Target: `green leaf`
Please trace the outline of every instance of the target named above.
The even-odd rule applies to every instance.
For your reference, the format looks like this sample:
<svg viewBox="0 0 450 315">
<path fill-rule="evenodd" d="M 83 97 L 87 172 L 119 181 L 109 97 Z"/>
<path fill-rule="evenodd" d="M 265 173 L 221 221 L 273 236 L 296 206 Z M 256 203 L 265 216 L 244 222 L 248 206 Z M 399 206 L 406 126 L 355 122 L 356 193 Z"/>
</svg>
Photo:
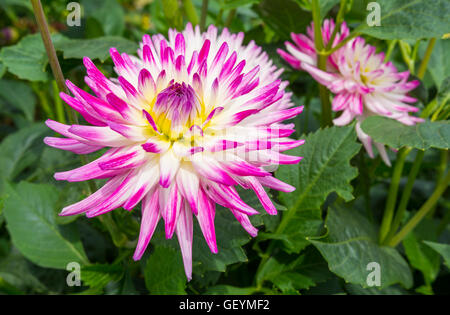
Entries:
<svg viewBox="0 0 450 315">
<path fill-rule="evenodd" d="M 97 264 L 93 265 L 86 266 L 81 269 L 81 278 L 85 285 L 90 287 L 88 290 L 83 292 L 85 295 L 86 293 L 93 294 L 99 294 L 103 293 L 103 289 L 111 282 L 117 282 L 123 277 L 124 273 L 123 267 L 119 265 Z"/>
<path fill-rule="evenodd" d="M 0 60 L 0 77 L 1 79 L 6 71 L 6 67 Z"/>
<path fill-rule="evenodd" d="M 194 217 L 193 248 L 193 268 L 194 276 L 197 275 L 204 277 L 206 273 L 212 271 L 225 272 L 228 265 L 249 261 L 242 246 L 246 244 L 251 240 L 251 236 L 247 233 L 229 210 L 218 205 L 216 205 L 215 219 L 214 219 L 218 253 L 212 254 L 197 223 Z M 268 216 L 253 191 L 248 190 L 238 189 L 239 194 L 246 203 L 262 213 L 251 217 L 251 221 L 255 226 L 259 226 L 266 222 L 273 224 L 277 224 L 271 220 L 277 220 L 277 216 Z M 164 231 L 160 223 L 152 239 L 152 244 L 159 246 L 167 246 L 172 248 L 176 251 L 178 256 L 181 257 L 178 243 L 176 239 L 166 240 Z M 275 203 L 276 209 L 284 209 L 284 207 Z"/>
<path fill-rule="evenodd" d="M 38 265 L 44 267 L 61 269 L 65 269 L 69 262 L 77 262 L 85 265 L 88 261 L 78 235 L 78 231 L 74 225 L 57 226 L 55 219 L 55 204 L 58 198 L 58 191 L 52 186 L 45 184 L 34 184 L 25 182 L 21 182 L 15 188 L 8 186 L 7 191 L 9 195 L 4 204 L 4 213 L 8 230 L 12 238 L 12 242 L 21 252 L 26 257 Z"/>
<path fill-rule="evenodd" d="M 434 242 L 426 241 L 423 242 L 440 254 L 444 259 L 445 264 L 449 269 L 450 267 L 450 245 L 448 244 L 442 244 Z"/>
<path fill-rule="evenodd" d="M 437 227 L 432 220 L 423 220 L 414 230 L 405 237 L 402 243 L 405 250 L 405 253 L 412 267 L 421 271 L 424 277 L 426 286 L 427 286 L 431 292 L 431 285 L 438 275 L 440 266 L 440 257 L 436 252 L 424 244 L 423 245 L 423 240 L 433 240 L 437 238 Z"/>
<path fill-rule="evenodd" d="M 297 260 L 296 262 L 295 271 L 307 277 L 313 281 L 315 285 L 325 282 L 334 277 L 337 278 L 333 273 L 329 271 L 327 263 L 318 250 L 313 246 L 312 246 L 305 249 Z"/>
<path fill-rule="evenodd" d="M 216 204 L 215 221 L 214 219 L 218 252 L 217 254 L 212 254 L 194 217 L 193 246 L 193 268 L 194 274 L 202 275 L 207 271 L 214 271 L 225 272 L 228 265 L 240 262 L 247 262 L 248 260 L 242 246 L 249 242 L 251 239 L 250 235 L 245 231 L 230 211 Z M 176 239 L 167 240 L 161 223 L 159 224 L 152 239 L 151 243 L 160 246 L 165 246 L 173 248 L 181 260 L 181 254 L 178 243 Z M 261 220 L 255 223 L 262 224 Z"/>
<path fill-rule="evenodd" d="M 425 150 L 431 147 L 441 149 L 448 149 L 450 142 L 450 122 L 446 121 L 436 121 L 432 122 L 428 121 L 411 126 L 405 125 L 395 120 L 380 116 L 371 116 L 364 120 L 361 127 L 365 133 L 372 137 L 374 141 L 385 144 L 396 149 L 407 146 L 422 150 Z"/>
<path fill-rule="evenodd" d="M 12 249 L 5 258 L 0 256 L 0 278 L 1 278 L 12 285 L 24 291 L 33 290 L 36 292 L 42 292 L 45 290 L 45 286 L 30 272 L 26 259 L 18 252 L 16 248 L 12 248 Z"/>
<path fill-rule="evenodd" d="M 319 1 L 320 9 L 320 13 L 322 20 L 332 8 L 340 2 L 340 0 L 321 0 Z"/>
<path fill-rule="evenodd" d="M 312 279 L 299 273 L 291 272 L 284 272 L 272 280 L 273 282 L 283 293 L 288 294 L 296 293 L 296 290 L 306 289 L 310 287 L 315 285 Z"/>
<path fill-rule="evenodd" d="M 212 254 L 197 223 L 194 223 L 193 261 L 200 265 L 194 266 L 194 271 L 202 273 L 206 270 L 211 270 L 224 272 L 227 266 L 234 263 L 248 261 L 245 251 L 241 247 L 249 242 L 251 238 L 232 214 L 229 210 L 216 205 L 215 225 L 218 250 L 218 254 Z"/>
<path fill-rule="evenodd" d="M 16 108 L 22 111 L 27 120 L 32 121 L 34 120 L 34 111 L 36 100 L 34 93 L 29 85 L 19 81 L 2 79 L 4 80 L 0 80 L 0 103 L 8 104 L 7 105 L 12 108 Z"/>
<path fill-rule="evenodd" d="M 125 14 L 123 9 L 119 2 L 115 0 L 108 0 L 86 1 L 82 1 L 83 8 L 87 17 L 92 17 L 96 19 L 101 25 L 105 35 L 122 35 L 125 28 Z"/>
<path fill-rule="evenodd" d="M 55 45 L 56 49 L 63 52 L 64 58 L 66 59 L 70 58 L 81 59 L 86 56 L 92 59 L 99 59 L 103 62 L 110 57 L 109 50 L 111 47 L 115 47 L 120 52 L 131 53 L 135 53 L 138 47 L 137 43 L 121 37 L 113 36 L 107 36 L 91 39 L 74 39 L 66 40 Z"/>
<path fill-rule="evenodd" d="M 8 71 L 18 76 L 19 78 L 32 81 L 47 81 L 49 78 L 46 68 L 48 63 L 48 59 L 40 34 L 34 34 L 32 35 L 28 35 L 24 37 L 15 45 L 3 48 L 0 52 L 0 58 L 5 66 L 7 67 Z M 59 34 L 52 35 L 52 40 L 55 45 L 65 40 L 63 36 Z"/>
<path fill-rule="evenodd" d="M 368 287 L 367 279 L 372 270 L 367 270 L 368 264 L 372 262 L 378 263 L 380 267 L 381 279 L 381 288 L 385 288 L 398 282 L 408 289 L 412 286 L 413 282 L 411 271 L 408 265 L 401 255 L 394 248 L 378 245 L 377 240 L 377 229 L 369 221 L 354 210 L 346 209 L 342 207 L 335 207 L 330 209 L 326 221 L 326 225 L 329 232 L 327 236 L 323 241 L 311 240 L 311 242 L 321 253 L 329 265 L 330 270 L 350 283 L 357 284 L 365 288 Z"/>
<path fill-rule="evenodd" d="M 257 4 L 261 1 L 259 0 L 223 0 L 221 4 L 221 9 L 226 10 L 237 9 L 240 7 L 248 5 Z"/>
<path fill-rule="evenodd" d="M 420 242 L 414 234 L 415 233 L 410 233 L 403 241 L 402 243 L 409 261 L 410 261 L 412 267 L 421 271 L 425 278 L 426 283 L 431 284 L 435 279 L 439 271 L 439 267 L 440 263 L 439 256 L 434 252 L 420 243 Z"/>
<path fill-rule="evenodd" d="M 380 18 L 380 26 L 369 26 L 365 20 L 356 30 L 360 32 L 381 39 L 414 39 L 440 37 L 449 31 L 450 27 L 450 2 L 447 0 L 436 0 L 432 1 L 426 0 L 377 0 L 376 3 L 381 7 Z M 372 13 L 367 10 L 367 14 Z"/>
<path fill-rule="evenodd" d="M 0 176 L 0 196 L 2 193 L 2 182 L 8 180 L 13 180 L 18 174 L 38 160 L 44 146 L 42 140 L 44 135 L 49 132 L 47 127 L 41 123 L 35 123 L 14 133 L 13 133 L 6 137 L 0 145 L 0 167 L 1 171 Z"/>
<path fill-rule="evenodd" d="M 182 259 L 179 253 L 173 248 L 166 246 L 156 246 L 156 247 L 149 257 L 144 271 L 145 279 L 145 283 L 147 288 L 151 294 L 185 294 L 186 277 L 184 271 Z"/>
<path fill-rule="evenodd" d="M 23 292 L 6 281 L 1 277 L 0 278 L 0 293 L 10 295 L 19 295 L 24 294 Z"/>
<path fill-rule="evenodd" d="M 301 273 L 297 272 L 296 268 L 303 260 L 304 256 L 301 256 L 293 262 L 290 262 L 281 256 L 279 257 L 270 257 L 256 277 L 257 283 L 262 283 L 262 281 L 266 280 L 270 281 L 284 293 L 287 294 L 298 294 L 298 290 L 305 289 L 315 285 L 315 282 L 309 277 Z"/>
<path fill-rule="evenodd" d="M 345 287 L 349 294 L 356 295 L 408 295 L 408 292 L 404 289 L 399 286 L 392 286 L 382 289 L 375 287 L 364 288 L 358 285 L 352 284 L 346 284 Z"/>
<path fill-rule="evenodd" d="M 308 135 L 305 139 L 305 144 L 286 153 L 293 155 L 305 157 L 298 165 L 282 165 L 275 174 L 277 178 L 295 187 L 296 191 L 292 193 L 280 193 L 280 200 L 289 210 L 284 214 L 290 218 L 282 220 L 286 222 L 281 233 L 286 235 L 289 241 L 288 248 L 297 252 L 307 245 L 306 236 L 312 236 L 317 234 L 322 223 L 321 214 L 321 206 L 331 192 L 335 192 L 346 201 L 353 199 L 352 188 L 350 181 L 357 176 L 357 169 L 350 165 L 350 159 L 360 150 L 360 145 L 356 141 L 356 134 L 352 125 L 345 127 L 333 127 L 324 129 Z"/>
<path fill-rule="evenodd" d="M 275 31 L 278 36 L 283 39 L 290 39 L 290 32 L 299 33 L 304 33 L 311 20 L 311 13 L 303 10 L 294 0 L 279 0 L 275 1 L 271 0 L 262 0 L 259 4 L 254 7 L 257 13 L 266 24 Z"/>
<path fill-rule="evenodd" d="M 5 7 L 9 5 L 14 5 L 24 7 L 32 11 L 32 6 L 30 1 L 26 0 L 2 0 L 2 1 L 0 4 L 1 7 Z"/>
<path fill-rule="evenodd" d="M 237 287 L 229 285 L 218 285 L 208 288 L 208 289 L 205 294 L 216 295 L 248 295 L 252 294 L 255 290 L 255 288 L 251 287 Z"/>
</svg>

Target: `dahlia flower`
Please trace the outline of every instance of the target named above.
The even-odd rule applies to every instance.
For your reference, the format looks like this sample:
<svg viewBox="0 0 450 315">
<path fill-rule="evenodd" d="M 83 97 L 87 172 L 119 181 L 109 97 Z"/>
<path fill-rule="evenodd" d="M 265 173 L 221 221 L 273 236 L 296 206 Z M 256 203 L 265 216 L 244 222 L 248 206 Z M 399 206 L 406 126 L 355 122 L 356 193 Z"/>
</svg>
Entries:
<svg viewBox="0 0 450 315">
<path fill-rule="evenodd" d="M 332 111 L 341 112 L 340 116 L 333 120 L 334 125 L 347 125 L 356 118 L 355 126 L 358 137 L 363 144 L 370 157 L 374 156 L 372 148 L 372 139 L 362 131 L 360 124 L 365 118 L 375 115 L 385 116 L 407 125 L 413 125 L 424 120 L 420 118 L 409 115 L 409 112 L 417 112 L 419 108 L 407 104 L 418 101 L 406 93 L 416 88 L 420 82 L 416 80 L 408 82 L 409 71 L 399 72 L 391 62 L 384 62 L 385 57 L 384 53 L 376 53 L 376 47 L 366 44 L 362 37 L 357 37 L 349 41 L 342 47 L 328 57 L 326 72 L 317 68 L 317 56 L 314 44 L 313 24 L 307 30 L 308 37 L 302 34 L 290 34 L 296 46 L 287 41 L 286 46 L 289 53 L 278 49 L 279 54 L 290 64 L 295 68 L 305 70 L 316 80 L 335 94 L 332 104 Z M 326 19 L 322 28 L 325 46 L 329 40 L 334 29 L 334 22 Z M 333 47 L 346 38 L 349 34 L 347 26 L 343 23 L 340 30 L 334 40 Z M 390 166 L 390 162 L 383 144 L 374 142 L 384 162 Z"/>
<path fill-rule="evenodd" d="M 130 211 L 142 200 L 142 216 L 140 233 L 134 259 L 140 259 L 149 243 L 159 220 L 163 218 L 166 237 L 171 238 L 175 232 L 180 245 L 187 278 L 191 279 L 192 267 L 193 218 L 195 215 L 211 252 L 217 253 L 214 220 L 216 203 L 230 210 L 246 231 L 256 237 L 257 229 L 250 223 L 249 216 L 259 213 L 240 198 L 235 186 L 253 190 L 268 213 L 274 216 L 277 212 L 263 187 L 289 192 L 294 191 L 293 187 L 274 178 L 267 168 L 274 165 L 298 163 L 301 158 L 279 153 L 302 144 L 303 140 L 293 140 L 286 138 L 294 132 L 294 124 L 282 124 L 283 120 L 292 118 L 302 111 L 302 107 L 293 107 L 289 94 L 284 91 L 287 84 L 279 79 L 282 70 L 275 67 L 264 52 L 252 41 L 246 47 L 242 44 L 244 33 L 232 34 L 225 28 L 220 35 L 213 25 L 204 33 L 188 24 L 184 31 L 169 30 L 167 41 L 162 35 L 144 36 L 136 57 L 119 52 L 113 47 L 110 51 L 118 78 L 106 78 L 88 57 L 83 58 L 88 72 L 85 80 L 95 96 L 66 81 L 73 97 L 61 92 L 62 99 L 85 118 L 92 126 L 78 125 L 65 125 L 49 119 L 46 125 L 66 138 L 47 137 L 44 141 L 50 146 L 80 154 L 86 154 L 107 148 L 99 159 L 76 169 L 55 174 L 56 180 L 79 181 L 108 178 L 104 186 L 85 199 L 64 208 L 60 215 L 73 215 L 84 213 L 91 218 L 121 207 Z"/>
</svg>

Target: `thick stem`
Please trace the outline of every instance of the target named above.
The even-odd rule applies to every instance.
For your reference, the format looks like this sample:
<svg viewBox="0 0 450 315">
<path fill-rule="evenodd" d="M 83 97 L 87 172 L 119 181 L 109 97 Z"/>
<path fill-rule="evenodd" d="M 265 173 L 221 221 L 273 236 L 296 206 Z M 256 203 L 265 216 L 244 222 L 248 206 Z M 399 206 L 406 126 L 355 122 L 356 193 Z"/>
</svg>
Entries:
<svg viewBox="0 0 450 315">
<path fill-rule="evenodd" d="M 382 222 L 379 233 L 379 242 L 381 245 L 384 241 L 391 227 L 392 219 L 393 219 L 398 190 L 403 168 L 405 161 L 406 157 L 411 149 L 403 148 L 399 150 L 393 172 L 389 189 L 388 196 Z"/>
<path fill-rule="evenodd" d="M 329 90 L 324 86 L 320 84 L 319 85 L 319 94 L 321 102 L 321 109 L 322 113 L 321 122 L 321 127 L 323 128 L 327 126 L 331 126 L 332 124 L 332 120 L 331 105 L 329 95 Z M 319 65 L 323 63 L 323 61 L 321 61 L 322 57 L 323 56 L 319 56 Z M 319 69 L 324 70 L 325 70 L 326 66 L 319 66 Z M 325 61 L 324 63 L 326 63 L 326 57 L 324 57 Z"/>
<path fill-rule="evenodd" d="M 450 181 L 450 172 L 447 172 L 447 174 L 438 184 L 435 190 L 428 200 L 425 202 L 419 210 L 408 222 L 388 243 L 388 245 L 394 247 L 398 245 L 417 225 L 427 214 L 433 207 L 437 202 L 441 196 L 445 191 Z"/>
<path fill-rule="evenodd" d="M 206 20 L 208 9 L 208 0 L 203 0 L 202 4 L 202 8 L 200 22 L 200 27 L 201 31 L 204 31 L 205 29 L 206 24 Z"/>
<path fill-rule="evenodd" d="M 47 54 L 51 68 L 57 84 L 59 90 L 68 93 L 65 83 L 64 77 L 58 60 L 54 46 L 52 42 L 46 18 L 40 0 L 31 0 L 35 16 Z M 74 124 L 77 120 L 77 116 L 75 110 L 70 110 L 69 116 L 69 120 Z"/>
<path fill-rule="evenodd" d="M 324 47 L 321 28 L 320 9 L 319 3 L 318 0 L 312 0 L 312 12 L 314 28 L 314 39 L 316 51 L 320 52 L 322 51 Z"/>
</svg>

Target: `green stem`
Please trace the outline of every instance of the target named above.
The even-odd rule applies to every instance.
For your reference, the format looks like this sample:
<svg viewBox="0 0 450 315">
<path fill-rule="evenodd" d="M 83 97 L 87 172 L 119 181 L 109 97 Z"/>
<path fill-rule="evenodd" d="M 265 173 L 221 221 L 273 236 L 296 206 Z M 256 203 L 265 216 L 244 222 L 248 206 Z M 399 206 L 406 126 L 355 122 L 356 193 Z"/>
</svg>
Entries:
<svg viewBox="0 0 450 315">
<path fill-rule="evenodd" d="M 66 119 L 63 105 L 62 100 L 59 95 L 59 90 L 56 81 L 52 81 L 53 92 L 56 114 L 58 121 L 64 124 L 66 124 Z"/>
<path fill-rule="evenodd" d="M 440 151 L 440 162 L 438 167 L 437 170 L 438 173 L 436 182 L 439 182 L 444 176 L 448 163 L 448 150 L 446 149 Z M 429 213 L 428 215 L 430 218 L 434 216 L 436 205 L 435 205 Z"/>
<path fill-rule="evenodd" d="M 316 51 L 319 52 L 323 51 L 324 47 L 321 28 L 320 9 L 319 5 L 318 0 L 312 0 L 312 12 L 314 24 L 314 39 Z M 329 97 L 329 92 L 327 88 L 319 83 L 319 93 L 321 102 L 322 110 L 322 117 L 321 128 L 332 125 L 331 105 Z M 327 56 L 318 54 L 318 68 L 323 71 L 326 71 Z"/>
<path fill-rule="evenodd" d="M 320 8 L 318 0 L 312 0 L 312 12 L 314 27 L 314 39 L 316 51 L 322 51 L 324 47 L 323 42 L 321 27 L 320 10 Z"/>
<path fill-rule="evenodd" d="M 431 121 L 440 120 L 446 120 L 448 117 L 448 113 L 450 109 L 450 107 L 448 107 L 448 96 L 447 98 L 443 100 L 439 106 L 434 112 L 431 118 Z"/>
<path fill-rule="evenodd" d="M 415 71 L 415 64 L 414 60 L 412 60 L 410 55 L 411 51 L 409 44 L 403 41 L 400 41 L 399 44 L 400 49 L 402 57 L 408 68 L 408 69 L 412 75 Z"/>
<path fill-rule="evenodd" d="M 384 62 L 388 62 L 393 51 L 398 41 L 399 40 L 391 40 L 388 45 L 387 52 L 386 51 Z"/>
<path fill-rule="evenodd" d="M 198 24 L 199 24 L 199 20 L 197 12 L 191 0 L 183 0 L 183 8 L 186 15 L 188 19 L 194 26 Z"/>
<path fill-rule="evenodd" d="M 225 22 L 224 27 L 229 28 L 230 28 L 230 26 L 236 14 L 236 9 L 231 9 L 229 13 Z"/>
<path fill-rule="evenodd" d="M 388 196 L 384 213 L 379 233 L 379 243 L 382 244 L 386 237 L 389 232 L 394 214 L 395 206 L 397 198 L 398 189 L 406 157 L 411 149 L 403 148 L 399 150 L 393 172 L 389 189 Z"/>
<path fill-rule="evenodd" d="M 417 40 L 414 46 L 411 56 L 412 60 L 415 62 L 417 58 L 418 51 L 420 46 L 421 40 L 419 40 L 421 39 Z"/>
<path fill-rule="evenodd" d="M 222 25 L 223 10 L 224 12 L 223 8 L 221 8 L 218 13 L 216 17 L 216 20 L 215 24 L 218 25 Z"/>
<path fill-rule="evenodd" d="M 425 106 L 425 107 L 420 114 L 421 119 L 422 118 L 426 118 L 430 116 L 435 110 L 437 105 L 437 98 L 435 98 Z"/>
<path fill-rule="evenodd" d="M 421 79 L 424 77 L 427 67 L 429 61 L 431 56 L 432 51 L 434 47 L 436 40 L 436 38 L 431 38 L 428 44 L 425 54 L 418 71 L 417 72 L 417 77 Z"/>
<path fill-rule="evenodd" d="M 321 102 L 321 108 L 322 114 L 321 127 L 331 126 L 332 124 L 332 120 L 331 105 L 329 97 L 329 93 L 328 89 L 324 86 L 320 84 L 319 85 L 319 94 Z M 322 58 L 320 56 L 318 61 Z M 323 63 L 319 62 L 319 63 L 319 65 Z M 320 65 L 319 68 L 321 68 Z"/>
<path fill-rule="evenodd" d="M 408 203 L 411 195 L 415 180 L 418 174 L 423 158 L 425 151 L 419 150 L 416 156 L 411 170 L 409 174 L 408 179 L 401 197 L 400 203 L 395 215 L 394 222 L 393 220 L 392 226 L 388 235 L 385 240 L 385 243 L 389 241 L 397 231 L 402 221 L 407 208 Z"/>
<path fill-rule="evenodd" d="M 409 200 L 413 186 L 422 162 L 424 152 L 418 152 L 411 171 L 408 177 L 408 181 L 405 187 L 396 216 L 395 223 L 391 226 L 396 201 L 397 197 L 398 187 L 403 167 L 406 157 L 411 150 L 404 148 L 399 151 L 398 156 L 392 177 L 391 185 L 389 191 L 386 207 L 380 230 L 379 240 L 381 244 L 389 242 L 390 236 L 395 233 L 401 222 Z M 431 38 L 429 42 L 425 55 L 420 65 L 417 75 L 418 79 L 423 79 L 435 42 L 435 38 Z M 416 42 L 415 51 L 418 46 Z"/>
<path fill-rule="evenodd" d="M 200 22 L 200 28 L 203 32 L 205 29 L 206 24 L 206 20 L 208 9 L 208 0 L 203 0 L 202 4 L 202 8 Z"/>
<path fill-rule="evenodd" d="M 447 172 L 446 176 L 439 182 L 435 190 L 428 200 L 425 202 L 419 210 L 397 234 L 389 241 L 388 246 L 396 247 L 417 225 L 427 214 L 433 207 L 437 202 L 441 196 L 445 191 L 450 181 L 450 172 Z"/>
</svg>

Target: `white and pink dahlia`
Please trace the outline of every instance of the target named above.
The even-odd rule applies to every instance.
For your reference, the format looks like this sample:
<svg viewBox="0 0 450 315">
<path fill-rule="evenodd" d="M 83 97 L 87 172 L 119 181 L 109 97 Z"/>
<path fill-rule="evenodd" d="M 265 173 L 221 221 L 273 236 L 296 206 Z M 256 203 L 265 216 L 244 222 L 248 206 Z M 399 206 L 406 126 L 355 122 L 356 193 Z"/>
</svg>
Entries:
<svg viewBox="0 0 450 315">
<path fill-rule="evenodd" d="M 106 148 L 102 156 L 96 160 L 76 169 L 55 174 L 56 180 L 79 181 L 108 178 L 106 184 L 84 200 L 64 208 L 60 215 L 72 215 L 84 213 L 91 218 L 121 207 L 130 211 L 142 200 L 142 214 L 141 229 L 134 259 L 140 259 L 149 243 L 160 217 L 164 220 L 166 238 L 171 238 L 176 233 L 181 249 L 187 277 L 191 278 L 192 266 L 193 214 L 197 219 L 209 248 L 213 253 L 217 252 L 214 221 L 216 203 L 229 209 L 249 234 L 256 237 L 257 229 L 250 223 L 249 216 L 259 213 L 241 199 L 236 190 L 237 185 L 255 192 L 266 211 L 273 216 L 277 212 L 263 187 L 289 192 L 295 188 L 276 179 L 267 170 L 274 165 L 298 163 L 301 158 L 279 153 L 302 144 L 302 140 L 287 139 L 294 131 L 294 124 L 282 124 L 283 120 L 292 118 L 302 111 L 302 107 L 293 107 L 289 94 L 284 91 L 287 83 L 280 80 L 281 70 L 275 67 L 264 52 L 253 42 L 243 46 L 243 33 L 231 34 L 225 28 L 220 35 L 213 25 L 204 33 L 188 24 L 185 30 L 180 33 L 174 30 L 169 30 L 168 41 L 163 35 L 144 36 L 137 57 L 118 52 L 114 47 L 110 51 L 118 78 L 107 78 L 97 69 L 89 58 L 83 58 L 87 71 L 86 83 L 94 91 L 95 97 L 67 81 L 67 85 L 74 97 L 61 93 L 63 100 L 81 114 L 91 126 L 62 124 L 48 119 L 47 125 L 66 138 L 47 137 L 44 142 L 50 146 L 80 154 L 86 154 Z"/>
<path fill-rule="evenodd" d="M 407 104 L 418 101 L 406 94 L 420 84 L 417 80 L 407 82 L 410 71 L 398 72 L 392 62 L 384 62 L 385 57 L 384 53 L 376 53 L 376 47 L 366 44 L 362 37 L 357 37 L 349 41 L 342 47 L 328 57 L 326 72 L 317 68 L 317 55 L 314 46 L 312 26 L 308 29 L 308 36 L 301 34 L 291 34 L 296 46 L 287 41 L 286 46 L 289 53 L 279 50 L 280 55 L 295 68 L 305 70 L 316 80 L 335 94 L 332 104 L 332 111 L 341 112 L 340 116 L 333 120 L 334 125 L 346 125 L 356 119 L 356 130 L 358 137 L 365 147 L 370 157 L 373 157 L 372 139 L 362 131 L 360 124 L 367 117 L 375 115 L 385 116 L 407 125 L 413 125 L 424 120 L 417 117 L 409 115 L 409 112 L 417 112 L 419 108 Z M 333 21 L 326 20 L 322 28 L 322 32 L 326 43 L 334 29 Z M 348 36 L 348 27 L 343 23 L 333 43 L 332 48 Z M 373 142 L 384 162 L 388 165 L 391 165 L 383 144 Z"/>
</svg>

